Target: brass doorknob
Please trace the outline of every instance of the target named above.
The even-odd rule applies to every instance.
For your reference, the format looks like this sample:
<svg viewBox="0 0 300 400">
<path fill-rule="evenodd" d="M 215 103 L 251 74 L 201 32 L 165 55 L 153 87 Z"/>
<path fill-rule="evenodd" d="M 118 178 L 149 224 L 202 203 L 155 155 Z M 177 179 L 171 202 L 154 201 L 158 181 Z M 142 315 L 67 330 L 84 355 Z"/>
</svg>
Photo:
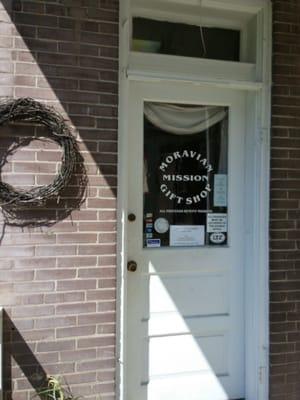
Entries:
<svg viewBox="0 0 300 400">
<path fill-rule="evenodd" d="M 132 213 L 131 212 L 128 216 L 128 220 L 131 222 L 134 222 L 136 219 L 136 215 Z"/>
<path fill-rule="evenodd" d="M 132 261 L 128 261 L 127 266 L 127 270 L 130 272 L 135 272 L 137 269 L 137 264 L 136 262 L 131 260 Z"/>
</svg>

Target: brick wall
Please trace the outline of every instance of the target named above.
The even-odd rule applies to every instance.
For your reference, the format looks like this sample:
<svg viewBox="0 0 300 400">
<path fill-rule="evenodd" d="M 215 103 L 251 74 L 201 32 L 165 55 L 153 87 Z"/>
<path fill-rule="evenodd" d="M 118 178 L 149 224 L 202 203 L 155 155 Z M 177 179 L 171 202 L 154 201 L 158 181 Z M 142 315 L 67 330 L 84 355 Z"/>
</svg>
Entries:
<svg viewBox="0 0 300 400">
<path fill-rule="evenodd" d="M 115 221 L 117 110 L 117 55 L 118 5 L 116 0 L 100 0 L 12 1 L 4 0 L 0 10 L 0 96 L 30 96 L 55 106 L 64 113 L 75 130 L 89 176 L 88 197 L 79 211 L 50 227 L 30 228 L 7 227 L 0 249 L 0 297 L 7 313 L 5 320 L 5 357 L 6 397 L 18 400 L 28 400 L 41 372 L 64 375 L 76 394 L 95 400 L 99 394 L 106 400 L 114 398 L 115 290 Z M 270 399 L 275 400 L 297 400 L 300 395 L 300 247 L 300 118 L 300 3 L 293 0 L 274 0 L 274 40 L 271 203 L 271 299 L 270 308 L 271 354 Z M 6 181 L 27 187 L 50 182 L 59 165 L 60 151 L 53 143 L 33 141 L 9 159 L 2 172 Z M 0 149 L 1 155 L 12 142 L 32 131 L 30 127 L 13 126 L 1 128 Z M 77 182 L 73 183 L 69 193 L 71 198 Z M 39 133 L 39 127 L 34 127 L 34 133 Z"/>
<path fill-rule="evenodd" d="M 270 315 L 271 319 L 270 326 L 271 357 L 270 396 L 271 400 L 295 400 L 300 398 L 300 247 L 300 100 L 300 2 L 293 0 L 274 0 L 273 5 L 274 22 L 273 27 L 274 32 L 273 91 L 272 149 L 271 174 L 271 244 L 270 282 L 271 292 Z"/>
<path fill-rule="evenodd" d="M 4 367 L 6 399 L 28 400 L 43 373 L 63 375 L 72 387 L 75 394 L 90 399 L 114 399 L 116 269 L 115 265 L 116 221 L 117 106 L 118 52 L 118 0 L 69 0 L 35 1 L 3 0 L 0 7 L 0 96 L 29 96 L 54 106 L 63 113 L 74 128 L 89 177 L 89 185 L 87 197 L 81 208 L 52 226 L 35 228 L 6 227 L 0 248 L 0 302 L 5 308 L 5 363 Z M 2 170 L 2 178 L 6 181 L 26 188 L 51 182 L 60 165 L 61 149 L 52 142 L 33 141 L 9 158 Z M 18 125 L 1 127 L 0 150 L 2 157 L 8 146 L 25 135 L 42 134 L 40 127 Z M 65 195 L 71 202 L 77 192 L 78 181 L 75 175 Z M 54 218 L 58 216 L 59 206 L 54 203 L 47 211 Z"/>
</svg>

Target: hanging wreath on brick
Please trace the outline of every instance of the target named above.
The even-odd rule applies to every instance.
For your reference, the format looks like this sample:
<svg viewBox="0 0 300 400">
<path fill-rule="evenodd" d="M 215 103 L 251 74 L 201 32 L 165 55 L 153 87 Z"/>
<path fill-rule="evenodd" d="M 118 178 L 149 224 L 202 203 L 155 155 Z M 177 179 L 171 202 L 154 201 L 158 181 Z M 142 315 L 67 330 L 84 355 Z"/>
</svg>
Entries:
<svg viewBox="0 0 300 400">
<path fill-rule="evenodd" d="M 0 127 L 6 124 L 14 122 L 23 122 L 36 124 L 40 124 L 48 128 L 49 134 L 49 138 L 58 144 L 62 149 L 61 167 L 51 184 L 34 187 L 28 190 L 18 189 L 7 183 L 0 181 L 0 205 L 5 212 L 9 214 L 14 214 L 14 210 L 27 208 L 38 207 L 45 205 L 47 201 L 56 197 L 59 198 L 60 193 L 68 184 L 75 168 L 79 153 L 76 141 L 72 134 L 63 117 L 53 108 L 51 108 L 31 98 L 21 98 L 17 99 L 11 99 L 0 102 Z M 3 157 L 0 166 L 1 168 L 7 160 L 7 157 Z M 28 140 L 43 139 L 38 137 L 32 137 Z M 12 154 L 13 149 L 9 148 L 8 154 Z M 14 146 L 19 147 L 20 143 Z"/>
</svg>

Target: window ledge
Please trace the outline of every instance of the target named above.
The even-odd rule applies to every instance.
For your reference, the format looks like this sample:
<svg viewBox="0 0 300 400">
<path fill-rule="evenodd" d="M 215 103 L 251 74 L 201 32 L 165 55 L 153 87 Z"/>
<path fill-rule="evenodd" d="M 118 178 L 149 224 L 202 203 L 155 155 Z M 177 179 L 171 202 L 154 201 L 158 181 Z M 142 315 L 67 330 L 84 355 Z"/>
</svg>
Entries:
<svg viewBox="0 0 300 400">
<path fill-rule="evenodd" d="M 232 87 L 250 90 L 258 90 L 262 88 L 263 83 L 256 80 L 256 64 L 246 63 L 203 59 L 155 54 L 149 54 L 145 53 L 131 52 L 129 56 L 129 62 L 127 70 L 127 77 L 132 80 L 155 80 L 178 81 L 212 85 L 226 87 Z"/>
</svg>

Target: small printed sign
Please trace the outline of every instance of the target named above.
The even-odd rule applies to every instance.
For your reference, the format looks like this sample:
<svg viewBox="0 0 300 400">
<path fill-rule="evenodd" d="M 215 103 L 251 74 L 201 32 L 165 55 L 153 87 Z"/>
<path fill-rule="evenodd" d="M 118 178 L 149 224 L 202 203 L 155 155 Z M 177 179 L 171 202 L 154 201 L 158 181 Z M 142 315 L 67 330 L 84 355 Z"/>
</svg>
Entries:
<svg viewBox="0 0 300 400">
<path fill-rule="evenodd" d="M 221 232 L 219 233 L 211 233 L 210 236 L 210 241 L 214 244 L 223 244 L 225 242 L 226 238 L 225 234 Z"/>
<path fill-rule="evenodd" d="M 205 227 L 201 225 L 170 225 L 170 246 L 185 246 L 189 247 L 194 246 L 203 246 L 205 242 Z"/>
<path fill-rule="evenodd" d="M 226 207 L 227 205 L 227 175 L 225 174 L 215 174 L 214 177 L 214 206 L 217 207 Z"/>
<path fill-rule="evenodd" d="M 153 233 L 146 233 L 146 237 L 147 239 L 152 238 L 153 238 Z"/>
<path fill-rule="evenodd" d="M 159 239 L 147 239 L 146 244 L 147 242 L 147 247 L 152 247 L 150 248 L 159 247 L 161 246 L 161 240 Z"/>
<path fill-rule="evenodd" d="M 210 233 L 218 233 L 223 232 L 223 233 L 227 232 L 227 214 L 221 213 L 209 213 L 211 214 L 207 214 L 207 232 Z"/>
</svg>

